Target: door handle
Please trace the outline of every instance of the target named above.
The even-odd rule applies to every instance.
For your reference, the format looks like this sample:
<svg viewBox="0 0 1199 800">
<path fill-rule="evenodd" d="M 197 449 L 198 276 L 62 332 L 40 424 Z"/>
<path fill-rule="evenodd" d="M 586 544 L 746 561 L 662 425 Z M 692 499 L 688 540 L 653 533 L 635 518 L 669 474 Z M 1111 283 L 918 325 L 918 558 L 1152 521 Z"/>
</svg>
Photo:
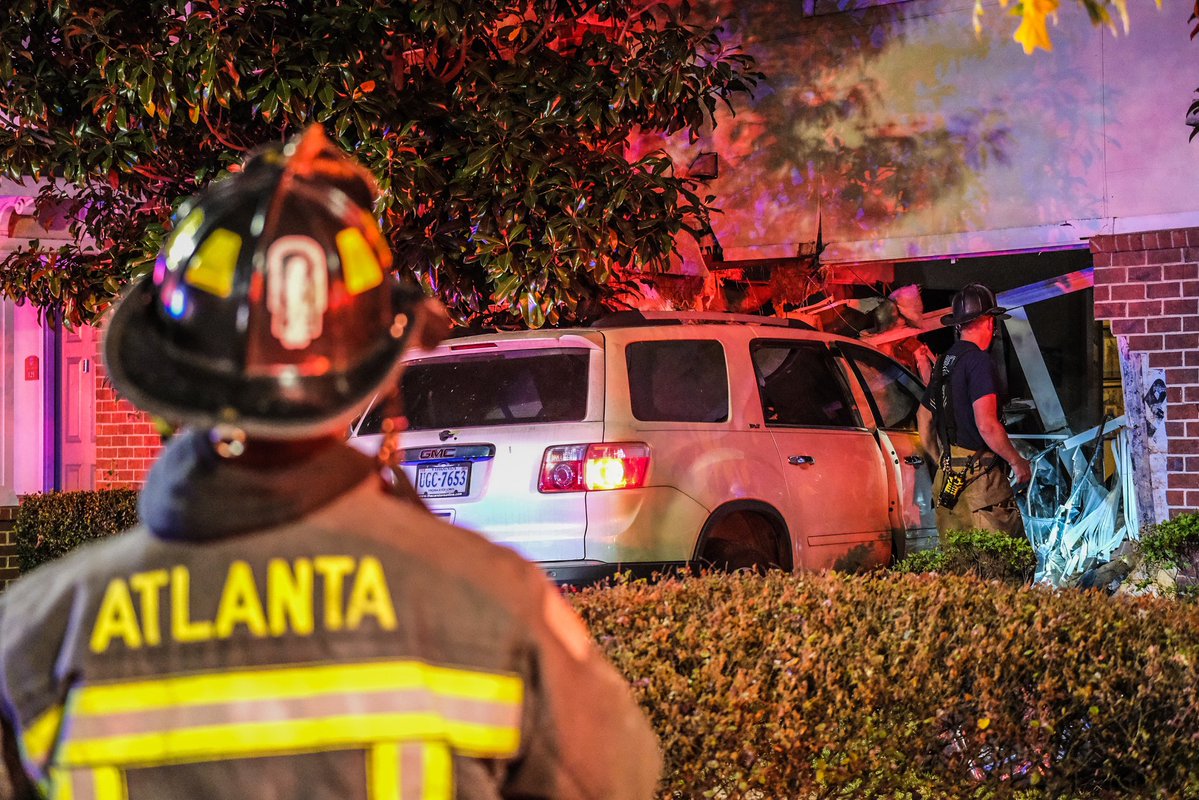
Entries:
<svg viewBox="0 0 1199 800">
<path fill-rule="evenodd" d="M 925 463 L 923 458 L 921 456 L 911 455 L 912 456 L 907 456 L 903 459 L 905 463 L 910 465 L 917 466 L 922 465 Z"/>
<path fill-rule="evenodd" d="M 792 465 L 801 465 L 814 464 L 815 461 L 814 457 L 806 455 L 794 455 L 788 457 L 788 463 Z"/>
</svg>

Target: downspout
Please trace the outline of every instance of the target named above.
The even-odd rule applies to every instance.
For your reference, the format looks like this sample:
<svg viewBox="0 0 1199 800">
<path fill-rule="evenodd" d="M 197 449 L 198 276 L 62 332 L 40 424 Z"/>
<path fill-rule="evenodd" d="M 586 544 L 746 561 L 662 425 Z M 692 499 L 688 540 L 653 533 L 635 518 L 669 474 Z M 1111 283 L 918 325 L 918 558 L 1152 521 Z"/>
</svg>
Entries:
<svg viewBox="0 0 1199 800">
<path fill-rule="evenodd" d="M 43 400 L 43 491 L 58 491 L 61 487 L 62 465 L 62 419 L 60 383 L 62 363 L 62 338 L 61 333 L 62 315 L 60 310 L 47 311 L 43 328 L 43 350 L 45 361 L 42 378 Z"/>
</svg>

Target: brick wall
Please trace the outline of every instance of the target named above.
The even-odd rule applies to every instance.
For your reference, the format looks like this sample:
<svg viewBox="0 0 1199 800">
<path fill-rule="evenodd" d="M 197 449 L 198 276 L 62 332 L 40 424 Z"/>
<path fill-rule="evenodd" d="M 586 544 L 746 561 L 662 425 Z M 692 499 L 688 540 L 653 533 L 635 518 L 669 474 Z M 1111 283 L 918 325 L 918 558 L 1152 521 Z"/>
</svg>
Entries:
<svg viewBox="0 0 1199 800">
<path fill-rule="evenodd" d="M 150 467 L 161 448 L 161 439 L 149 417 L 136 409 L 125 400 L 117 396 L 101 363 L 98 367 L 96 406 L 96 488 L 140 488 Z"/>
<path fill-rule="evenodd" d="M 16 548 L 13 536 L 13 529 L 15 522 L 17 507 L 0 506 L 0 591 L 19 576 Z"/>
<path fill-rule="evenodd" d="M 1127 338 L 1129 350 L 1146 354 L 1149 368 L 1164 370 L 1167 387 L 1167 409 L 1166 500 L 1170 513 L 1199 510 L 1199 228 L 1094 237 L 1090 242 L 1094 261 L 1095 318 L 1110 321 L 1113 334 Z"/>
</svg>

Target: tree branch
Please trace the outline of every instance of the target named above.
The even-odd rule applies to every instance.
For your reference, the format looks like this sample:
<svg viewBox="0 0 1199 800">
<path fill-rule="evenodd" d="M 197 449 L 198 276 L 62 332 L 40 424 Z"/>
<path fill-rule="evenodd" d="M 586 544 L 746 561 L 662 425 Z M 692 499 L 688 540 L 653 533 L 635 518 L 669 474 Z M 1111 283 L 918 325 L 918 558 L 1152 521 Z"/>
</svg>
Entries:
<svg viewBox="0 0 1199 800">
<path fill-rule="evenodd" d="M 443 82 L 449 82 L 458 76 L 463 70 L 470 42 L 464 40 L 461 45 L 457 60 L 446 72 L 437 75 L 438 79 Z"/>
<path fill-rule="evenodd" d="M 238 145 L 227 139 L 214 127 L 206 112 L 202 110 L 200 116 L 204 121 L 208 129 L 217 140 L 227 148 L 240 152 L 246 152 L 250 148 Z"/>
</svg>

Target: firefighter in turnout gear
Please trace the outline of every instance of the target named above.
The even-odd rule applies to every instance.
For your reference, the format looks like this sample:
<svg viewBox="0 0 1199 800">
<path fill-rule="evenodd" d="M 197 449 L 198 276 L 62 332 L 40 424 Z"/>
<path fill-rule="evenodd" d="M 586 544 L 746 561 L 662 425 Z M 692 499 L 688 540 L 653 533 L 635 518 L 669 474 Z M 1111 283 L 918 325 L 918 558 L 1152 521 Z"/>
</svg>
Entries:
<svg viewBox="0 0 1199 800">
<path fill-rule="evenodd" d="M 345 428 L 378 391 L 397 385 L 404 346 L 437 338 L 421 326 L 433 302 L 402 288 L 388 270 L 391 255 L 370 212 L 375 192 L 368 175 L 314 128 L 282 147 L 267 148 L 186 206 L 152 273 L 122 299 L 105 333 L 105 356 L 114 387 L 144 410 L 185 426 L 158 457 L 140 497 L 138 528 L 82 548 L 23 577 L 0 596 L 0 718 L 8 782 L 0 796 L 117 800 L 180 798 L 428 799 L 435 798 L 649 798 L 661 767 L 656 739 L 623 680 L 602 657 L 582 623 L 535 566 L 470 532 L 447 524 L 385 488 L 374 461 L 344 444 Z"/>
<path fill-rule="evenodd" d="M 992 343 L 997 322 L 1008 317 L 989 288 L 979 284 L 970 284 L 953 296 L 952 313 L 942 318 L 942 323 L 956 327 L 960 338 L 936 363 L 929 386 L 918 411 L 918 425 L 924 447 L 938 467 L 932 486 L 939 534 L 978 528 L 1004 531 L 1021 537 L 1025 530 L 1008 477 L 1009 465 L 1019 485 L 1028 482 L 1032 473 L 1029 462 L 1015 450 L 999 417 L 998 382 L 994 366 L 986 352 Z"/>
</svg>

